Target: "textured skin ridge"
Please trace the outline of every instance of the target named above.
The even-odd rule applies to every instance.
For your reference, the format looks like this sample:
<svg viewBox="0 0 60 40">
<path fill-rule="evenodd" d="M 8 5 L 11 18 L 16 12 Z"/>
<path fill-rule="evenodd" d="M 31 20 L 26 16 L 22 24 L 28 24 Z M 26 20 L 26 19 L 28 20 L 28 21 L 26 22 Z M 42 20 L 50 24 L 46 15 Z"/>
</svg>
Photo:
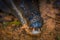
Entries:
<svg viewBox="0 0 60 40">
<path fill-rule="evenodd" d="M 23 12 L 22 15 L 24 15 L 24 17 L 28 19 L 30 27 L 33 27 L 33 28 L 38 28 L 39 26 L 41 28 L 43 23 L 42 21 L 42 18 L 40 13 L 37 7 L 39 6 L 37 4 L 38 3 L 37 0 L 34 0 L 32 1 L 32 0 L 30 0 L 28 1 L 28 0 L 26 0 L 24 1 L 24 0 L 20 1 L 20 3 L 19 4 L 17 3 L 18 5 L 16 5 L 16 3 L 14 2 L 14 0 L 13 0 L 13 2 L 18 10 L 18 11 L 20 11 L 21 8 Z M 0 5 L 1 6 L 0 9 L 2 9 L 3 11 L 6 11 L 7 10 L 7 11 L 11 11 L 10 8 L 8 7 L 9 5 L 1 4 L 1 3 L 5 3 L 1 0 L 0 2 L 2 2 L 0 3 L 1 5 Z M 21 21 L 21 15 L 19 15 L 19 12 L 16 11 L 16 12 L 14 11 L 14 13 L 13 14 L 17 16 L 18 19 Z M 11 1 L 8 0 L 8 1 L 4 1 L 7 2 L 8 4 L 11 4 Z M 10 5 L 11 6 L 11 9 L 15 10 L 13 9 L 14 7 Z M 3 8 L 1 8 L 2 6 L 4 6 Z M 5 10 L 5 9 L 7 9 Z M 6 7 L 5 7 L 6 6 Z M 4 7 L 5 7 L 5 8 Z M 12 8 L 13 7 L 13 8 Z M 8 8 L 8 9 L 7 8 Z M 23 17 L 22 18 L 23 18 Z M 22 20 L 23 20 L 23 19 Z"/>
</svg>

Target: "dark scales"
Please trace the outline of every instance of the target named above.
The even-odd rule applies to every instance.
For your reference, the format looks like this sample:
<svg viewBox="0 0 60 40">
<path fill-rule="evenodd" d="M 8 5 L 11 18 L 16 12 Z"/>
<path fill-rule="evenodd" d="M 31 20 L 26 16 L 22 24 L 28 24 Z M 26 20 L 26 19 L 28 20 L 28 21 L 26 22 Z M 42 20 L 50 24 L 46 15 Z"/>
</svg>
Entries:
<svg viewBox="0 0 60 40">
<path fill-rule="evenodd" d="M 12 0 L 18 9 L 22 9 L 23 13 L 22 13 L 24 17 L 27 18 L 29 22 L 29 26 L 33 28 L 41 28 L 43 24 L 43 20 L 41 16 L 41 13 L 39 12 L 39 4 L 38 4 L 38 0 L 20 0 L 19 2 L 18 1 L 16 2 L 16 0 Z M 10 4 L 10 2 L 9 3 L 8 2 L 9 0 L 8 1 L 2 1 L 2 0 L 0 2 L 1 5 L 0 5 L 0 10 L 6 11 L 7 12 L 8 10 L 12 12 L 12 14 L 14 14 L 15 16 L 17 16 L 18 19 L 20 20 L 19 18 L 20 18 L 20 16 L 16 15 L 15 14 L 18 14 L 18 13 L 15 13 L 15 14 L 12 12 L 12 8 L 11 8 L 13 6 L 7 5 Z M 2 8 L 2 6 L 5 6 Z M 5 2 L 7 2 L 5 3 Z M 7 9 L 5 10 L 5 9 Z M 7 3 L 8 3 L 8 4 Z M 6 11 L 7 10 L 7 11 Z"/>
</svg>

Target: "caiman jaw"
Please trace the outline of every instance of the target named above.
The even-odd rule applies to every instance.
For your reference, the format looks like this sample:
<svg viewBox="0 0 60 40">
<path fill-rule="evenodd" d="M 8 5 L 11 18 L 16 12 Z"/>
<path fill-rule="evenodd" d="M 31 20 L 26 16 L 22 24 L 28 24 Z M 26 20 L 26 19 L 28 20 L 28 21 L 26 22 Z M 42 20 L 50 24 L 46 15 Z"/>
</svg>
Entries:
<svg viewBox="0 0 60 40">
<path fill-rule="evenodd" d="M 24 18 L 22 14 L 24 14 L 20 12 L 22 11 L 19 11 L 15 4 L 14 4 L 12 0 L 11 1 L 11 5 L 12 3 L 13 8 L 17 13 L 19 17 L 22 24 L 23 25 L 25 26 L 21 27 L 22 31 L 24 28 L 25 30 L 28 34 L 37 35 L 35 34 L 40 34 L 41 32 L 41 30 L 40 30 L 42 26 L 41 26 L 43 22 L 42 21 L 41 15 L 38 10 L 37 12 L 36 9 L 33 8 L 33 6 L 31 6 L 32 8 L 30 10 L 29 6 L 28 6 L 30 13 L 31 14 L 27 17 L 25 18 L 28 18 L 29 23 L 30 22 L 28 26 L 27 22 L 28 21 Z M 33 16 L 32 15 L 33 18 L 29 20 L 29 19 L 32 14 Z M 29 29 L 32 27 L 32 30 Z M 36 27 L 37 29 L 38 30 L 35 29 Z M 28 12 L 27 14 L 29 14 Z M 31 3 L 31 5 L 32 5 L 32 4 Z M 22 8 L 23 8 L 23 7 L 22 6 Z M 33 9 L 33 10 L 32 11 L 32 9 Z M 28 10 L 27 9 L 27 11 L 28 11 Z M 31 26 L 31 24 L 32 24 L 32 25 Z M 27 26 L 26 27 L 26 25 L 27 25 Z"/>
</svg>

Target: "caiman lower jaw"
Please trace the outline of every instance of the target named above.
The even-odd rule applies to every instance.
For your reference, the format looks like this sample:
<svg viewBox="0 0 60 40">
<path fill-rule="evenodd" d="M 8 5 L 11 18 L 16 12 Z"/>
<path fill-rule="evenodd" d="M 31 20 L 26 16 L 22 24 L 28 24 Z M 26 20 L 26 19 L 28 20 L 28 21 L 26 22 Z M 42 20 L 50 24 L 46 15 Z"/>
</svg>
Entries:
<svg viewBox="0 0 60 40">
<path fill-rule="evenodd" d="M 35 28 L 31 28 L 30 30 L 30 28 L 26 28 L 25 30 L 27 34 L 34 35 L 38 35 L 42 32 L 41 31 L 38 27 L 37 31 Z"/>
<path fill-rule="evenodd" d="M 42 33 L 39 31 L 33 30 L 31 33 L 35 35 L 36 34 Z"/>
</svg>

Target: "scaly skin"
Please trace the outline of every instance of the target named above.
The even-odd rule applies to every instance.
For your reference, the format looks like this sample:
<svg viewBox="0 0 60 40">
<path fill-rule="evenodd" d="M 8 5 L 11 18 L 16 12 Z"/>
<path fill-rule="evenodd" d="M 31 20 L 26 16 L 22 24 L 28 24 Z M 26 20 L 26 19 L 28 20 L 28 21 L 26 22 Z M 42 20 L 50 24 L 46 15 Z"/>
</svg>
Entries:
<svg viewBox="0 0 60 40">
<path fill-rule="evenodd" d="M 21 21 L 22 24 L 23 24 L 23 27 L 21 29 L 25 29 L 28 33 L 30 33 L 30 34 L 33 33 L 33 34 L 38 34 L 39 33 L 39 29 L 41 29 L 42 25 L 43 25 L 43 21 L 40 13 L 37 7 L 39 6 L 37 4 L 38 4 L 37 0 L 34 0 L 32 1 L 32 0 L 30 0 L 28 1 L 28 0 L 26 0 L 24 1 L 24 0 L 21 0 L 19 4 L 17 3 L 17 6 L 16 3 L 13 2 L 13 0 L 8 0 L 9 1 L 5 0 L 5 2 L 6 4 L 3 4 L 3 7 L 5 5 L 6 7 L 5 8 L 7 9 L 7 6 L 9 9 L 7 11 L 9 11 L 12 13 L 19 19 L 19 21 Z M 31 28 L 32 27 L 32 31 L 28 31 L 28 30 L 31 30 L 29 28 Z M 5 9 L 1 8 L 0 9 L 2 9 L 3 11 L 5 11 Z M 0 2 L 5 3 L 1 0 Z M 29 24 L 28 24 L 27 20 L 29 21 Z M 38 30 L 35 30 L 36 27 Z M 12 4 L 10 6 L 8 4 Z M 25 25 L 27 25 L 26 27 Z M 2 7 L 2 4 L 1 7 Z M 26 19 L 28 19 L 26 20 Z M 8 6 L 9 6 L 9 7 Z M 33 32 L 34 32 L 34 33 Z M 36 33 L 37 32 L 37 33 Z"/>
</svg>

